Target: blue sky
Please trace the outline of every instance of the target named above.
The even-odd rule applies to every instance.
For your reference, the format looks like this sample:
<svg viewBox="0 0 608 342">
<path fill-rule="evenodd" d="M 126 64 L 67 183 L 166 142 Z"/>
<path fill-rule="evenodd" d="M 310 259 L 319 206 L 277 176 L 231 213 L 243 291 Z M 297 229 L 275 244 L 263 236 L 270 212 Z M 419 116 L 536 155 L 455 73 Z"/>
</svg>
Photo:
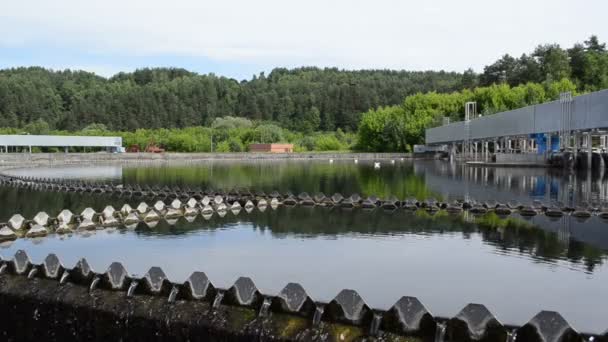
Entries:
<svg viewBox="0 0 608 342">
<path fill-rule="evenodd" d="M 0 3 L 0 68 L 37 65 L 55 69 L 85 69 L 105 76 L 142 67 L 168 66 L 184 68 L 201 73 L 212 73 L 240 79 L 277 67 L 314 66 L 333 66 L 346 69 L 379 68 L 415 70 L 439 69 L 461 71 L 471 67 L 478 71 L 505 53 L 517 56 L 530 51 L 539 43 L 558 43 L 566 47 L 595 33 L 604 41 L 608 40 L 608 28 L 604 16 L 608 11 L 608 2 L 604 0 L 587 0 L 583 2 L 560 0 L 512 0 L 508 2 L 491 0 L 306 0 L 229 0 L 217 1 L 195 0 L 108 0 L 102 1 L 62 0 L 49 1 L 22 0 Z"/>
</svg>

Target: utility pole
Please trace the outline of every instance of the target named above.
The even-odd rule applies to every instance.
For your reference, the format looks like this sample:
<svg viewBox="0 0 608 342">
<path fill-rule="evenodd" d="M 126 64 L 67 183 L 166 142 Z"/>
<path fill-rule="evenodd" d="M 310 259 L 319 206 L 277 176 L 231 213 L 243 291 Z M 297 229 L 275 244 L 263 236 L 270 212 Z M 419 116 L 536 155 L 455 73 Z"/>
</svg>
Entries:
<svg viewBox="0 0 608 342">
<path fill-rule="evenodd" d="M 476 116 L 477 110 L 477 106 L 476 102 L 465 102 L 465 118 L 464 125 L 465 133 L 463 145 L 464 145 L 464 160 L 466 161 L 468 154 L 472 154 L 472 147 L 470 142 L 471 136 L 470 125 L 470 121 Z"/>
<path fill-rule="evenodd" d="M 571 92 L 564 92 L 560 94 L 561 115 L 560 130 L 560 149 L 564 151 L 569 148 L 571 143 L 572 129 L 572 101 L 573 101 Z"/>
</svg>

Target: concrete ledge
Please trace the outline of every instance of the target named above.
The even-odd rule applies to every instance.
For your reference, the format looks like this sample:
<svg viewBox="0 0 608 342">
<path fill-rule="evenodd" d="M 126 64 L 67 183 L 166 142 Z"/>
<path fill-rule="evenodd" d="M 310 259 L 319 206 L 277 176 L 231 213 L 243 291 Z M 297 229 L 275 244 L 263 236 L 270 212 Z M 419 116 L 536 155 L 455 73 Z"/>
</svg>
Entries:
<svg viewBox="0 0 608 342">
<path fill-rule="evenodd" d="M 526 153 L 518 154 L 500 153 L 496 153 L 496 164 L 507 165 L 533 165 L 548 166 L 547 157 L 543 154 L 538 154 Z"/>
<path fill-rule="evenodd" d="M 179 300 L 174 303 L 167 303 L 167 298 L 141 295 L 130 298 L 126 297 L 124 292 L 97 289 L 90 293 L 87 287 L 68 283 L 61 285 L 56 281 L 40 278 L 29 279 L 25 277 L 5 274 L 0 277 L 0 335 L 4 341 L 167 341 L 334 341 L 377 340 L 360 327 L 335 323 L 322 322 L 318 327 L 313 327 L 310 319 L 294 315 L 275 313 L 269 316 L 260 317 L 256 311 L 250 308 L 224 305 L 214 309 L 208 302 Z M 382 340 L 399 341 L 422 341 L 418 338 L 382 333 Z"/>
</svg>

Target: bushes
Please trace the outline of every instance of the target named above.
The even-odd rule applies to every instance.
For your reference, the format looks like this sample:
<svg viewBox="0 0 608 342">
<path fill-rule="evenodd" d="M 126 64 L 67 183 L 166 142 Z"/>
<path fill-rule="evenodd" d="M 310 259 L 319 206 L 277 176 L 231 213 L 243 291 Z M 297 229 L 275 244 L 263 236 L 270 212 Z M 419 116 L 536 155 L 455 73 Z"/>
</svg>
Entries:
<svg viewBox="0 0 608 342">
<path fill-rule="evenodd" d="M 358 132 L 358 148 L 365 151 L 384 152 L 410 152 L 414 144 L 424 144 L 425 129 L 432 127 L 440 123 L 443 117 L 448 117 L 454 121 L 464 119 L 464 106 L 467 101 L 477 101 L 478 114 L 489 115 L 500 112 L 558 99 L 560 92 L 571 91 L 576 94 L 576 85 L 567 79 L 555 82 L 546 82 L 541 84 L 529 83 L 514 87 L 504 84 L 475 88 L 471 90 L 467 89 L 449 94 L 439 94 L 434 92 L 423 94 L 418 94 L 406 97 L 402 105 L 378 108 L 364 113 L 360 122 Z"/>
<path fill-rule="evenodd" d="M 307 135 L 301 135 L 297 138 L 293 140 L 295 149 L 300 152 L 313 151 L 346 151 L 354 149 L 354 143 L 356 138 L 353 133 L 345 133 L 340 130 L 334 132 L 318 132 Z"/>
<path fill-rule="evenodd" d="M 335 136 L 327 135 L 323 135 L 318 138 L 315 143 L 315 150 L 320 151 L 337 151 L 345 149 L 340 142 Z"/>
<path fill-rule="evenodd" d="M 301 151 L 313 151 L 315 148 L 315 139 L 311 136 L 306 136 L 302 138 L 297 145 L 298 146 L 301 148 Z"/>
<path fill-rule="evenodd" d="M 351 149 L 355 140 L 355 135 L 351 133 L 345 133 L 340 130 L 336 132 L 319 132 L 307 134 L 287 130 L 272 122 L 257 123 L 241 118 L 226 117 L 216 119 L 213 124 L 213 128 L 200 126 L 181 128 L 140 129 L 129 132 L 107 130 L 102 124 L 92 124 L 80 131 L 48 131 L 48 126 L 41 122 L 29 127 L 32 133 L 44 132 L 54 135 L 114 136 L 119 136 L 123 138 L 123 147 L 129 147 L 136 144 L 142 151 L 150 144 L 155 144 L 170 152 L 245 152 L 252 143 L 293 143 L 295 151 L 334 151 Z M 0 134 L 20 134 L 29 132 L 13 128 L 0 128 Z"/>
<path fill-rule="evenodd" d="M 215 129 L 230 129 L 245 128 L 249 128 L 253 126 L 253 123 L 248 119 L 240 117 L 224 116 L 226 117 L 219 117 L 213 120 L 211 127 Z"/>
<path fill-rule="evenodd" d="M 412 120 L 409 124 L 406 120 L 406 114 L 402 107 L 396 106 L 392 106 L 369 111 L 363 115 L 359 128 L 358 135 L 358 148 L 367 151 L 382 152 L 395 151 L 404 152 L 408 150 L 406 138 L 408 127 L 416 123 Z"/>
</svg>

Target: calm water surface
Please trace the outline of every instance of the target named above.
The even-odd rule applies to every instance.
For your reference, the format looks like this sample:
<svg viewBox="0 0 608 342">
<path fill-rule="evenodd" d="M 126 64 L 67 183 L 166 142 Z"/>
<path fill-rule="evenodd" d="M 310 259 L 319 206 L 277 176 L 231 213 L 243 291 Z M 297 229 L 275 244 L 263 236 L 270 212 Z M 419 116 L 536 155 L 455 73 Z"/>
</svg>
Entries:
<svg viewBox="0 0 608 342">
<path fill-rule="evenodd" d="M 103 271 L 113 261 L 122 261 L 131 273 L 143 275 L 150 266 L 161 266 L 172 280 L 182 282 L 195 270 L 205 271 L 216 286 L 229 287 L 240 275 L 250 276 L 264 293 L 276 293 L 288 282 L 300 282 L 315 300 L 329 301 L 343 288 L 352 288 L 358 291 L 371 306 L 386 309 L 404 295 L 417 296 L 436 315 L 453 316 L 469 302 L 484 303 L 505 323 L 522 324 L 542 309 L 560 311 L 577 330 L 601 333 L 607 328 L 608 303 L 608 223 L 594 217 L 583 222 L 570 217 L 552 220 L 542 215 L 529 220 L 513 216 L 509 225 L 490 217 L 481 218 L 441 215 L 429 216 L 421 213 L 349 210 L 298 207 L 239 214 L 188 223 L 183 219 L 172 225 L 163 222 L 152 229 L 142 224 L 133 230 L 107 230 L 61 237 L 52 235 L 41 239 L 23 239 L 1 245 L 0 252 L 5 258 L 24 248 L 35 262 L 41 262 L 48 253 L 55 252 L 68 267 L 84 255 L 96 271 Z M 577 204 L 584 202 L 606 203 L 608 183 L 604 174 L 571 175 L 540 169 L 469 168 L 438 162 L 408 162 L 384 163 L 378 171 L 368 162 L 288 162 L 220 162 L 172 167 L 165 166 L 66 168 L 12 170 L 12 173 L 111 180 L 126 183 L 183 185 L 219 189 L 243 188 L 300 192 L 350 193 L 445 198 L 464 198 L 530 201 L 534 199 L 555 200 Z M 0 217 L 4 220 L 18 212 L 29 218 L 42 209 L 53 215 L 65 207 L 77 212 L 89 206 L 99 210 L 109 203 L 117 207 L 125 203 L 137 204 L 140 200 L 108 196 L 38 192 L 0 187 Z"/>
</svg>

